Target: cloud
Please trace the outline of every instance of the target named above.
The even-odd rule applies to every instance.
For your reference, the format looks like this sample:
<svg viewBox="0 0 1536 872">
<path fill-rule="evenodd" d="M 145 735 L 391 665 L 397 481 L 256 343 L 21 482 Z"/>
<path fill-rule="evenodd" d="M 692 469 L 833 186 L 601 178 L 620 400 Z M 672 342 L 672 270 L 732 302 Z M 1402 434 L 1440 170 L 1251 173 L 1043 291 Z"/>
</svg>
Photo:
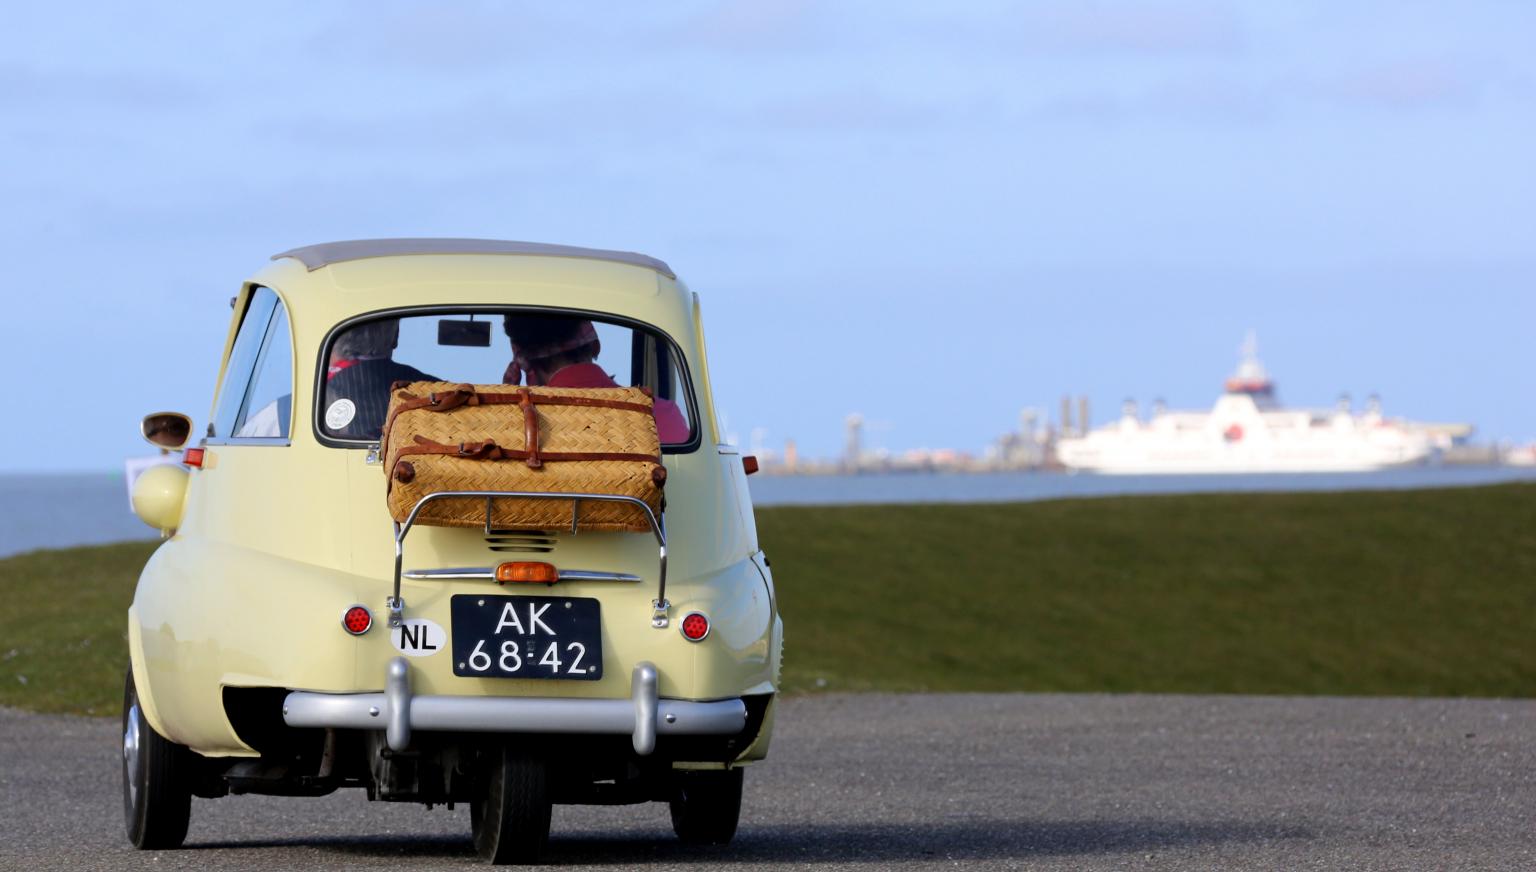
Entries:
<svg viewBox="0 0 1536 872">
<path fill-rule="evenodd" d="M 971 52 L 981 48 L 1033 55 L 1058 56 L 1172 55 L 1177 56 L 1238 53 L 1247 46 L 1248 36 L 1244 20 L 1230 6 L 1190 0 L 1167 0 L 1129 3 L 1106 0 L 1052 0 L 1007 9 L 991 16 L 971 16 L 957 21 L 952 15 L 935 16 L 922 31 L 923 40 L 946 36 L 955 46 Z"/>
<path fill-rule="evenodd" d="M 527 56 L 559 51 L 582 39 L 590 40 L 603 33 L 600 18 L 584 24 L 569 21 L 562 23 L 534 8 L 481 2 L 433 4 L 389 3 L 368 6 L 360 14 L 342 17 L 318 28 L 303 41 L 305 61 L 336 59 L 351 65 L 381 68 L 405 68 L 421 73 L 455 75 L 467 70 L 508 66 Z"/>
<path fill-rule="evenodd" d="M 1049 121 L 1112 123 L 1147 120 L 1204 123 L 1246 124 L 1270 120 L 1280 109 L 1280 92 L 1273 84 L 1245 82 L 1224 77 L 1182 75 L 1155 80 L 1133 90 L 1119 91 L 1102 87 L 1073 90 L 1045 99 L 1027 113 L 1030 118 Z"/>
<path fill-rule="evenodd" d="M 1462 106 L 1473 103 L 1484 89 L 1467 68 L 1449 60 L 1428 58 L 1405 58 L 1351 68 L 1311 80 L 1302 87 L 1316 99 L 1343 105 L 1398 110 L 1410 110 Z"/>
<path fill-rule="evenodd" d="M 1179 54 L 1234 51 L 1244 44 L 1244 30 L 1241 22 L 1230 6 L 1201 3 L 1124 3 L 1089 0 L 1085 2 L 1063 2 L 1033 7 L 1023 19 L 1025 44 L 1035 48 L 1077 53 L 1175 53 Z"/>
<path fill-rule="evenodd" d="M 21 110 L 53 111 L 61 106 L 124 106 L 152 110 L 193 106 L 204 97 L 204 90 L 187 77 L 141 70 L 88 71 L 76 69 L 53 69 L 23 64 L 0 64 L 0 106 L 12 111 Z"/>
<path fill-rule="evenodd" d="M 778 2 L 761 2 L 757 0 L 727 0 L 692 16 L 679 25 L 661 34 L 666 41 L 673 41 L 680 46 L 716 50 L 780 51 L 805 47 L 816 41 L 812 6 L 805 0 L 782 0 Z"/>
<path fill-rule="evenodd" d="M 981 111 L 971 100 L 939 103 L 920 97 L 908 96 L 901 100 L 884 93 L 839 89 L 766 100 L 758 105 L 753 115 L 770 130 L 793 129 L 807 131 L 853 130 L 872 133 L 895 131 L 920 132 L 948 128 L 963 116 L 976 117 Z"/>
<path fill-rule="evenodd" d="M 1442 59 L 1399 57 L 1364 65 L 1353 60 L 1331 64 L 1316 62 L 1258 75 L 1240 66 L 1199 73 L 1144 74 L 1132 85 L 1117 86 L 1115 82 L 1066 83 L 1055 93 L 1044 97 L 1025 115 L 1043 120 L 1106 123 L 1146 120 L 1233 123 L 1268 122 L 1283 114 L 1314 118 L 1318 112 L 1369 110 L 1388 114 L 1467 109 L 1496 90 L 1522 100 L 1525 96 L 1498 77 L 1468 65 Z"/>
</svg>

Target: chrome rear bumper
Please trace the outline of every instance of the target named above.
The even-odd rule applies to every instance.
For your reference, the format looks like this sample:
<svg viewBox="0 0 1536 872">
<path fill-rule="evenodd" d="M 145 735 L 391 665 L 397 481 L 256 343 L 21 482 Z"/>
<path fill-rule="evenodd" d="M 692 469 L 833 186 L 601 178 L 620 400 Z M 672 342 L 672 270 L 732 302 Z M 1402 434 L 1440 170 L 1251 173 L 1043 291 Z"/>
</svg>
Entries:
<svg viewBox="0 0 1536 872">
<path fill-rule="evenodd" d="M 411 696 L 408 662 L 399 656 L 389 663 L 384 693 L 332 694 L 300 691 L 289 693 L 283 704 L 284 721 L 290 726 L 316 728 L 385 729 L 388 747 L 399 752 L 409 746 L 412 730 L 511 733 L 548 733 L 630 735 L 636 753 L 644 756 L 654 751 L 656 735 L 734 735 L 746 727 L 746 707 L 741 699 L 701 702 L 658 699 L 656 667 L 644 661 L 633 669 L 630 699 L 591 699 L 453 696 L 439 695 Z"/>
</svg>

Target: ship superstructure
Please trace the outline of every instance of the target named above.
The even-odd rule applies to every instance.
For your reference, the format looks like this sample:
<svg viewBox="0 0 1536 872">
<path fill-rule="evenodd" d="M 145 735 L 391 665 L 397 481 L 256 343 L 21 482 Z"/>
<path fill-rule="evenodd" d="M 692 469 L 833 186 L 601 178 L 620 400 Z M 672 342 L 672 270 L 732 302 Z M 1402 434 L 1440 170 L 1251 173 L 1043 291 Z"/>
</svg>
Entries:
<svg viewBox="0 0 1536 872">
<path fill-rule="evenodd" d="M 1250 332 L 1243 346 L 1240 366 L 1225 382 L 1224 391 L 1210 411 L 1169 411 L 1156 404 L 1149 419 L 1140 419 L 1135 404 L 1128 401 L 1118 422 L 1057 441 L 1057 459 L 1068 469 L 1115 474 L 1159 474 L 1337 472 L 1363 471 L 1424 462 L 1435 449 L 1435 438 L 1424 426 L 1383 416 L 1379 400 L 1373 396 L 1361 413 L 1355 413 L 1346 397 L 1332 410 L 1284 408 L 1277 403 L 1275 385 L 1258 358 L 1256 337 Z"/>
</svg>

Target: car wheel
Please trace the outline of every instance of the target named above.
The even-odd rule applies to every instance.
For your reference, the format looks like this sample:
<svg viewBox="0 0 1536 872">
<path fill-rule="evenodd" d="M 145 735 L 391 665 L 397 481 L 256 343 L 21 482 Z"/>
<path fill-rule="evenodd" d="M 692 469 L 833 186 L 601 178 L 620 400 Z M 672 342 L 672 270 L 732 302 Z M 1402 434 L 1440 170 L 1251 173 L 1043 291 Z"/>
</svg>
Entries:
<svg viewBox="0 0 1536 872">
<path fill-rule="evenodd" d="M 189 751 L 159 735 L 149 726 L 139 706 L 131 668 L 126 679 L 122 722 L 123 794 L 127 833 L 130 841 L 137 848 L 147 850 L 171 849 L 181 846 L 187 833 L 190 818 Z"/>
<path fill-rule="evenodd" d="M 729 843 L 737 830 L 743 787 L 743 769 L 719 771 L 689 771 L 677 773 L 675 794 L 670 803 L 671 817 L 675 833 L 683 842 L 693 844 L 722 845 Z"/>
<path fill-rule="evenodd" d="M 485 798 L 471 805 L 472 834 L 476 850 L 482 858 L 495 865 L 536 863 L 547 845 L 551 819 L 551 803 L 548 790 L 546 763 L 503 746 L 493 755 Z"/>
</svg>

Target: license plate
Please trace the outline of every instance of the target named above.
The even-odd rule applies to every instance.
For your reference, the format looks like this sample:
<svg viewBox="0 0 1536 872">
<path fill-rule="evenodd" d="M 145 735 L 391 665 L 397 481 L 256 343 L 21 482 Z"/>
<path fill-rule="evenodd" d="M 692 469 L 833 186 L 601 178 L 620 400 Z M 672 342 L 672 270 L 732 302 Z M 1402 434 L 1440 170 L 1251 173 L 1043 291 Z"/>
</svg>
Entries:
<svg viewBox="0 0 1536 872">
<path fill-rule="evenodd" d="M 456 595 L 451 598 L 452 642 L 455 676 L 595 680 L 602 678 L 601 630 L 599 600 L 589 598 L 489 595 Z"/>
</svg>

